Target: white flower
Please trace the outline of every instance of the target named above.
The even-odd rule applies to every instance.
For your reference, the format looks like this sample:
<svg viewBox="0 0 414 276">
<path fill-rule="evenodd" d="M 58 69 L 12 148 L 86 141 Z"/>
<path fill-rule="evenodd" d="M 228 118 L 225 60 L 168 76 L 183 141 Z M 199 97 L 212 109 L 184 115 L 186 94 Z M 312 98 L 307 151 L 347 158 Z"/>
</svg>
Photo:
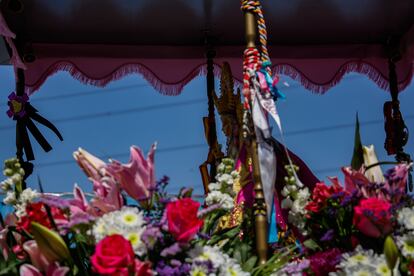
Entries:
<svg viewBox="0 0 414 276">
<path fill-rule="evenodd" d="M 222 269 L 221 270 L 219 275 L 222 276 L 246 276 L 250 275 L 250 274 L 242 270 L 242 269 L 239 264 L 231 262 L 228 262 L 225 267 Z"/>
<path fill-rule="evenodd" d="M 221 185 L 233 185 L 234 182 L 233 177 L 229 174 L 221 174 L 223 175 L 218 175 L 217 180 Z"/>
<path fill-rule="evenodd" d="M 281 208 L 285 209 L 289 209 L 292 208 L 293 202 L 290 197 L 286 197 L 286 198 L 282 200 L 281 204 Z"/>
<path fill-rule="evenodd" d="M 206 204 L 209 206 L 215 204 L 220 204 L 223 209 L 227 210 L 231 210 L 234 206 L 234 202 L 233 198 L 229 195 L 221 192 L 219 191 L 213 191 L 209 193 L 206 198 Z"/>
<path fill-rule="evenodd" d="M 403 256 L 409 258 L 414 258 L 414 235 L 412 234 L 407 234 L 409 235 L 404 235 L 400 237 L 397 237 L 397 244 L 400 249 Z"/>
<path fill-rule="evenodd" d="M 10 178 L 13 183 L 17 183 L 22 181 L 23 179 L 23 177 L 19 174 L 15 174 Z"/>
<path fill-rule="evenodd" d="M 14 185 L 11 179 L 9 178 L 5 180 L 0 183 L 1 189 L 4 191 L 8 191 L 13 189 L 13 185 Z"/>
<path fill-rule="evenodd" d="M 290 185 L 285 185 L 282 190 L 281 192 L 282 196 L 286 197 L 289 196 L 290 192 L 288 186 Z"/>
<path fill-rule="evenodd" d="M 217 167 L 218 174 L 219 173 L 224 173 L 225 171 L 226 165 L 224 163 L 220 163 Z"/>
<path fill-rule="evenodd" d="M 117 218 L 119 220 L 120 224 L 128 228 L 132 228 L 141 227 L 144 223 L 144 219 L 142 214 L 138 209 L 134 208 L 123 208 L 122 207 L 121 212 Z"/>
<path fill-rule="evenodd" d="M 360 275 L 362 276 L 367 275 L 378 275 L 387 276 L 392 274 L 386 263 L 384 255 L 380 255 L 374 254 L 373 250 L 364 250 L 359 246 L 352 252 L 343 254 L 341 262 L 338 266 L 339 270 L 336 275 L 342 275 L 343 272 L 346 275 Z"/>
<path fill-rule="evenodd" d="M 414 209 L 405 207 L 406 208 L 403 208 L 399 211 L 397 216 L 398 222 L 399 224 L 409 230 L 414 230 Z"/>
<path fill-rule="evenodd" d="M 209 191 L 217 191 L 221 190 L 221 185 L 217 183 L 213 183 L 215 182 L 211 183 L 208 185 Z"/>
<path fill-rule="evenodd" d="M 232 179 L 236 179 L 240 177 L 240 175 L 238 171 L 236 170 L 234 170 L 229 174 L 234 178 Z"/>
<path fill-rule="evenodd" d="M 5 198 L 3 199 L 3 203 L 7 205 L 12 205 L 16 204 L 17 200 L 16 201 L 16 196 L 15 192 L 11 191 L 8 191 Z"/>
<path fill-rule="evenodd" d="M 146 251 L 145 244 L 141 240 L 142 233 L 145 229 L 145 222 L 142 214 L 137 208 L 129 207 L 124 207 L 120 210 L 116 211 L 105 214 L 97 220 L 96 220 L 92 230 L 92 233 L 96 241 L 98 242 L 107 236 L 115 234 L 121 235 L 126 239 L 130 241 L 134 251 L 137 255 L 142 256 Z"/>
<path fill-rule="evenodd" d="M 27 188 L 21 192 L 19 199 L 20 203 L 28 203 L 33 202 L 33 200 L 39 197 L 39 193 L 35 190 L 32 190 L 31 188 Z"/>
<path fill-rule="evenodd" d="M 191 263 L 191 270 L 190 275 L 207 275 L 230 276 L 245 276 L 250 275 L 243 271 L 240 266 L 236 261 L 236 260 L 231 258 L 226 254 L 220 251 L 219 247 L 203 246 L 204 247 L 198 246 L 189 251 L 188 256 L 191 258 L 187 261 Z M 204 264 L 209 261 L 215 271 L 207 271 Z M 195 273 L 198 272 L 199 274 Z"/>
</svg>

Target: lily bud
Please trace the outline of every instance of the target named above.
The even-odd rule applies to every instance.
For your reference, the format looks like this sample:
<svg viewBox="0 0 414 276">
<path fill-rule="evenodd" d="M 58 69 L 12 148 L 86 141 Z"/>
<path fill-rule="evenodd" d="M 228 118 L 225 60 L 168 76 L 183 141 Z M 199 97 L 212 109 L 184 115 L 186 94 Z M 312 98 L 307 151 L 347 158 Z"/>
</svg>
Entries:
<svg viewBox="0 0 414 276">
<path fill-rule="evenodd" d="M 391 236 L 387 236 L 384 243 L 384 253 L 387 263 L 387 264 L 391 271 L 392 270 L 393 270 L 399 258 L 399 251 L 392 237 Z"/>
<path fill-rule="evenodd" d="M 71 258 L 69 250 L 61 236 L 57 233 L 38 223 L 32 221 L 31 226 L 31 231 L 33 234 L 35 240 L 41 253 L 51 262 L 57 261 L 68 260 Z"/>
<path fill-rule="evenodd" d="M 381 169 L 382 168 L 378 165 L 375 166 L 370 168 L 365 172 L 365 176 L 367 177 L 370 182 L 381 183 L 382 183 L 386 182 Z M 369 145 L 371 146 L 363 146 L 363 155 L 364 163 L 365 167 L 378 163 L 378 159 L 375 152 L 374 145 Z"/>
<path fill-rule="evenodd" d="M 99 180 L 103 177 L 102 172 L 106 165 L 105 162 L 81 148 L 78 149 L 78 150 L 73 153 L 73 157 L 74 157 L 78 164 L 87 176 L 95 180 Z"/>
</svg>

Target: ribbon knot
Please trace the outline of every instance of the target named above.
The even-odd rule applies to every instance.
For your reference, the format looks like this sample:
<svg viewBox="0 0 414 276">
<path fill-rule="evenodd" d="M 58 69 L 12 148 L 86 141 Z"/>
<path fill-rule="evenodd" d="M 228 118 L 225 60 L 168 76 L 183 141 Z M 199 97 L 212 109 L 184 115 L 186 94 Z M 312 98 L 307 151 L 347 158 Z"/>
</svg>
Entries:
<svg viewBox="0 0 414 276">
<path fill-rule="evenodd" d="M 31 105 L 29 101 L 29 97 L 25 94 L 21 96 L 15 95 L 17 93 L 13 92 L 9 95 L 8 100 L 9 109 L 6 114 L 11 118 L 17 122 L 17 134 L 21 139 L 23 149 L 26 155 L 28 161 L 35 160 L 34 155 L 28 132 L 29 131 L 45 152 L 49 152 L 52 148 L 46 139 L 34 123 L 33 120 L 45 126 L 54 132 L 57 137 L 63 142 L 63 137 L 55 126 L 49 121 L 45 118 L 38 114 L 38 111 Z"/>
</svg>

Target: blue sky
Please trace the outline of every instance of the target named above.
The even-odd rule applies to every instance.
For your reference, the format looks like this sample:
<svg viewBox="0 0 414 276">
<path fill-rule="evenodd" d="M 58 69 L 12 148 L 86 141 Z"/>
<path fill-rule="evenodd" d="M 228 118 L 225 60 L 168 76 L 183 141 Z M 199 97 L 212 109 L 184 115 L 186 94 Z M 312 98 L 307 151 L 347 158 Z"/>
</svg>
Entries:
<svg viewBox="0 0 414 276">
<path fill-rule="evenodd" d="M 198 166 L 206 159 L 207 149 L 202 124 L 202 117 L 207 115 L 207 103 L 204 77 L 197 78 L 185 87 L 181 95 L 173 97 L 163 96 L 157 92 L 140 76 L 132 75 L 101 88 L 83 85 L 65 72 L 61 72 L 48 79 L 41 89 L 32 96 L 31 101 L 41 114 L 56 124 L 64 137 L 64 142 L 60 142 L 49 130 L 40 127 L 54 148 L 51 152 L 45 154 L 33 140 L 36 158 L 34 174 L 29 178 L 28 185 L 36 188 L 37 182 L 36 177 L 40 177 L 46 191 L 55 192 L 71 191 L 75 182 L 89 191 L 92 186 L 77 166 L 72 157 L 72 152 L 81 147 L 98 156 L 110 156 L 125 163 L 129 158 L 129 146 L 134 144 L 140 147 L 146 152 L 154 141 L 158 141 L 159 150 L 156 154 L 156 171 L 158 178 L 168 175 L 171 179 L 169 190 L 174 193 L 182 186 L 193 187 L 198 194 L 203 192 Z M 380 160 L 394 160 L 386 154 L 383 146 L 385 135 L 383 125 L 382 105 L 390 97 L 388 93 L 380 89 L 363 75 L 349 74 L 340 84 L 330 90 L 324 95 L 313 94 L 288 78 L 281 78 L 289 83 L 291 87 L 281 87 L 288 99 L 278 103 L 288 147 L 301 157 L 322 181 L 327 176 L 340 175 L 340 167 L 349 164 L 352 156 L 354 128 L 349 126 L 355 122 L 355 112 L 359 113 L 363 143 L 375 145 Z M 0 66 L 0 89 L 3 99 L 0 104 L 0 160 L 14 156 L 15 150 L 14 141 L 15 137 L 14 124 L 6 115 L 8 94 L 14 90 L 14 76 L 12 68 L 8 66 Z M 401 109 L 406 119 L 406 123 L 410 130 L 414 133 L 414 111 L 412 107 L 414 100 L 414 85 L 410 85 L 400 96 Z M 414 143 L 411 136 L 406 149 L 409 154 L 414 155 Z M 225 144 L 221 130 L 218 138 Z M 280 135 L 275 128 L 274 135 L 278 140 Z"/>
</svg>

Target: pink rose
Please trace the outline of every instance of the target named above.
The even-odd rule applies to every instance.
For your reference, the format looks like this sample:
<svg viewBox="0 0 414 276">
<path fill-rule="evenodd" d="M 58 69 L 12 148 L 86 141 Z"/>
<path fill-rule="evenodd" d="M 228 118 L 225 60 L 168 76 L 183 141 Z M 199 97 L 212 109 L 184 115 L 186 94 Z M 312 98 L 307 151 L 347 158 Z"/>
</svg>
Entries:
<svg viewBox="0 0 414 276">
<path fill-rule="evenodd" d="M 135 273 L 135 256 L 130 242 L 120 235 L 114 234 L 103 239 L 96 245 L 95 252 L 91 258 L 91 262 L 93 266 L 93 271 L 98 274 L 103 275 L 108 275 L 127 276 Z"/>
<path fill-rule="evenodd" d="M 354 212 L 353 223 L 359 231 L 360 231 L 365 235 L 370 237 L 377 238 L 381 236 L 384 236 L 392 231 L 391 217 L 392 215 L 390 209 L 391 205 L 388 201 L 376 198 L 369 198 L 367 199 L 362 199 L 359 204 L 360 205 L 354 207 Z"/>
<path fill-rule="evenodd" d="M 197 213 L 201 203 L 194 201 L 190 198 L 185 198 L 172 202 L 168 203 L 166 211 L 167 213 L 168 227 L 169 231 L 174 237 L 178 242 L 186 243 L 192 240 L 201 227 L 204 221 L 197 217 Z"/>
</svg>

